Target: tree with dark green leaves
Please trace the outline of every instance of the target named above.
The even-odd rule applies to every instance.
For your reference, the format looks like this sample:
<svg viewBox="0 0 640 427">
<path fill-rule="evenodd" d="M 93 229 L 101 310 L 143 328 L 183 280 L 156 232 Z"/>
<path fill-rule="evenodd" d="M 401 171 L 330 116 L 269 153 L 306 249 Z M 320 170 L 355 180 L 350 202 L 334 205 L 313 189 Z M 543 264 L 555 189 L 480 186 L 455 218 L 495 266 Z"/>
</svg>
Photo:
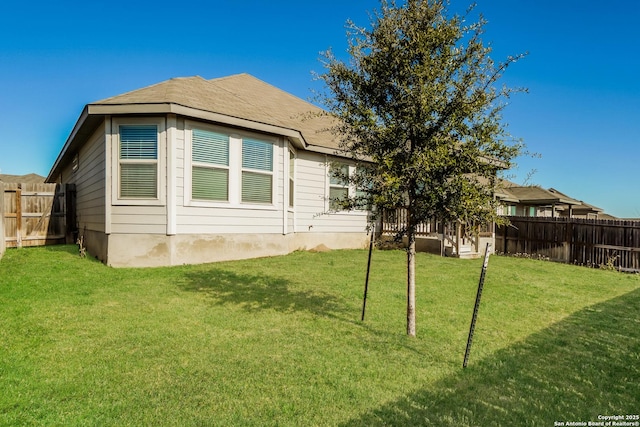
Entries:
<svg viewBox="0 0 640 427">
<path fill-rule="evenodd" d="M 342 178 L 359 187 L 356 197 L 340 200 L 342 207 L 375 206 L 377 210 L 405 208 L 408 216 L 406 229 L 400 231 L 407 239 L 407 335 L 415 336 L 415 259 L 416 225 L 433 218 L 448 223 L 481 224 L 498 220 L 493 189 L 497 171 L 509 168 L 522 149 L 522 145 L 510 138 L 502 121 L 501 113 L 510 94 L 522 90 L 496 86 L 505 69 L 523 56 L 509 57 L 497 64 L 490 57 L 491 48 L 482 42 L 484 18 L 470 24 L 464 21 L 473 8 L 465 16 L 449 15 L 447 0 L 407 0 L 400 6 L 392 0 L 382 0 L 380 9 L 371 13 L 370 27 L 361 27 L 347 20 L 348 61 L 340 60 L 330 50 L 321 54 L 325 72 L 319 76 L 327 88 L 321 100 L 329 114 L 337 119 L 332 130 L 340 141 L 340 151 L 352 158 L 356 165 L 356 173 Z"/>
</svg>

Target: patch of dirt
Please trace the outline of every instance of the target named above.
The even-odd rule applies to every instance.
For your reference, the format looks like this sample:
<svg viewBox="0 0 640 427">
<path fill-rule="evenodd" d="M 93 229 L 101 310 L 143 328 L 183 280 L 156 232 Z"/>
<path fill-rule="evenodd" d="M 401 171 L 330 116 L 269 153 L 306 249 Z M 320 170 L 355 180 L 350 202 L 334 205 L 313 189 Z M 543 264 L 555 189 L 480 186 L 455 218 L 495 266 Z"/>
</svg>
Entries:
<svg viewBox="0 0 640 427">
<path fill-rule="evenodd" d="M 331 251 L 331 249 L 325 245 L 323 244 L 321 244 L 317 246 L 308 250 L 310 252 L 326 252 Z"/>
</svg>

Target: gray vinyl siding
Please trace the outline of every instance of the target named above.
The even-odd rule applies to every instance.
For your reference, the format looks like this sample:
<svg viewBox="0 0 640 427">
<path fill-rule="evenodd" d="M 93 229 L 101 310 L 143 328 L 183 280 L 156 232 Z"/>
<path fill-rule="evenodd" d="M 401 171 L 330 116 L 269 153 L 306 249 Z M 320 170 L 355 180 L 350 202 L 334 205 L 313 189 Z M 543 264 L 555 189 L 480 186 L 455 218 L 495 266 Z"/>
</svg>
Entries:
<svg viewBox="0 0 640 427">
<path fill-rule="evenodd" d="M 299 151 L 296 163 L 296 179 L 295 186 L 297 191 L 295 211 L 296 215 L 296 232 L 363 232 L 367 224 L 367 214 L 363 212 L 348 212 L 328 213 L 328 189 L 327 156 L 316 153 Z"/>
<path fill-rule="evenodd" d="M 112 220 L 112 233 L 117 234 L 166 234 L 166 224 L 167 218 L 165 206 L 139 206 L 113 205 L 111 214 Z"/>
<path fill-rule="evenodd" d="M 249 205 L 225 206 L 223 202 L 210 206 L 199 206 L 189 201 L 185 183 L 186 168 L 191 166 L 186 156 L 186 130 L 185 119 L 178 117 L 175 130 L 169 134 L 173 135 L 173 162 L 165 162 L 174 175 L 175 188 L 173 200 L 167 197 L 166 206 L 131 206 L 124 204 L 111 206 L 111 232 L 119 234 L 167 234 L 169 204 L 175 202 L 175 234 L 233 234 L 254 233 L 258 234 L 315 233 L 352 233 L 363 232 L 367 224 L 367 213 L 361 212 L 327 213 L 328 205 L 326 200 L 328 193 L 327 155 L 301 150 L 297 151 L 295 178 L 295 205 L 292 211 L 288 208 L 285 191 L 289 178 L 284 164 L 288 161 L 288 148 L 282 137 L 273 147 L 276 153 L 274 167 L 274 205 L 256 207 Z M 165 177 L 166 184 L 170 186 L 170 180 Z M 104 159 L 101 169 L 104 177 Z M 104 148 L 104 136 L 101 142 Z M 161 153 L 164 157 L 170 153 Z M 286 209 L 286 222 L 284 217 Z"/>
<path fill-rule="evenodd" d="M 178 209 L 178 234 L 216 234 L 239 233 L 282 233 L 282 210 L 261 210 L 246 208 L 220 208 L 198 207 L 185 207 Z"/>
<path fill-rule="evenodd" d="M 61 182 L 75 184 L 76 190 L 76 208 L 79 230 L 87 230 L 105 232 L 105 184 L 106 180 L 105 165 L 105 132 L 104 125 L 101 125 L 78 151 L 78 170 L 73 172 L 71 163 L 66 167 L 62 174 Z"/>
<path fill-rule="evenodd" d="M 184 121 L 179 119 L 176 146 L 176 152 L 178 169 L 177 176 L 177 234 L 193 234 L 264 233 L 268 234 L 283 233 L 283 205 L 286 209 L 288 202 L 284 205 L 284 181 L 283 142 L 280 137 L 274 147 L 276 155 L 274 166 L 275 182 L 273 183 L 275 190 L 273 205 L 256 208 L 241 205 L 225 207 L 223 203 L 213 206 L 189 206 L 189 195 L 185 194 L 185 169 L 189 164 L 185 154 L 185 139 Z M 238 172 L 233 169 L 232 173 Z"/>
</svg>

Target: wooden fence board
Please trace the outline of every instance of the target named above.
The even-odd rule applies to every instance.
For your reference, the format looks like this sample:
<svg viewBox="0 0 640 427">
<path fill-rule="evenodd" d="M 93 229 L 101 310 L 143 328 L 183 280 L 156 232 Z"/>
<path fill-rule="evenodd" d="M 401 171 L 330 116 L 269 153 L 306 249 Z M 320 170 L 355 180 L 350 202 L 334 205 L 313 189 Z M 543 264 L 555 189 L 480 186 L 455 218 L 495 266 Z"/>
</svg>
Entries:
<svg viewBox="0 0 640 427">
<path fill-rule="evenodd" d="M 0 260 L 5 253 L 6 243 L 4 237 L 5 236 L 4 227 L 4 214 L 3 216 L 4 210 L 5 201 L 4 190 L 4 183 L 0 181 Z"/>
<path fill-rule="evenodd" d="M 2 196 L 5 208 L 0 212 L 4 227 L 3 237 L 6 247 L 38 246 L 52 244 L 64 243 L 69 240 L 69 231 L 75 227 L 75 223 L 68 223 L 68 218 L 73 218 L 69 213 L 75 206 L 68 204 L 69 192 L 73 191 L 73 187 L 55 184 L 30 183 L 26 184 L 5 183 Z"/>
<path fill-rule="evenodd" d="M 551 218 L 510 217 L 510 226 L 496 226 L 496 250 L 511 254 L 525 254 L 548 258 L 555 261 L 591 266 L 611 266 L 624 271 L 640 272 L 640 221 Z"/>
</svg>

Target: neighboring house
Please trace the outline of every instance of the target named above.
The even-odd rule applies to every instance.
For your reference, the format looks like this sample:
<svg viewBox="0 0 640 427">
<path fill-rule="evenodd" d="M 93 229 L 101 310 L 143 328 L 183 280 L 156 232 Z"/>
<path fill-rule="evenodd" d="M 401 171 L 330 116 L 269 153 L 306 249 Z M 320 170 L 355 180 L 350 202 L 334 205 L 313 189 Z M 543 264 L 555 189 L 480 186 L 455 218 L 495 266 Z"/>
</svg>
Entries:
<svg viewBox="0 0 640 427">
<path fill-rule="evenodd" d="M 496 192 L 496 196 L 502 201 L 502 207 L 499 214 L 509 216 L 546 217 L 560 217 L 594 219 L 603 218 L 604 214 L 602 209 L 581 201 L 572 198 L 554 188 L 544 189 L 538 186 L 522 186 L 506 181 L 502 181 L 501 188 Z"/>
<path fill-rule="evenodd" d="M 356 193 L 354 189 L 331 177 L 330 166 L 335 161 L 354 172 L 347 158 L 336 156 L 336 142 L 326 129 L 330 124 L 319 108 L 247 74 L 240 74 L 211 80 L 199 77 L 177 78 L 90 104 L 85 107 L 50 172 L 46 182 L 75 184 L 77 225 L 89 253 L 111 266 L 153 266 L 186 264 L 285 254 L 298 249 L 307 249 L 322 245 L 332 248 L 356 248 L 366 246 L 368 214 L 363 211 L 331 212 L 330 196 Z"/>
<path fill-rule="evenodd" d="M 571 218 L 594 219 L 606 219 L 611 216 L 604 213 L 603 209 L 600 208 L 587 203 L 580 200 L 572 199 L 579 203 L 576 205 L 569 205 L 569 209 L 566 209 L 560 212 L 560 216 L 570 217 Z M 549 188 L 548 192 L 549 191 L 554 194 L 568 198 L 569 197 L 557 190 L 553 188 Z"/>
</svg>

